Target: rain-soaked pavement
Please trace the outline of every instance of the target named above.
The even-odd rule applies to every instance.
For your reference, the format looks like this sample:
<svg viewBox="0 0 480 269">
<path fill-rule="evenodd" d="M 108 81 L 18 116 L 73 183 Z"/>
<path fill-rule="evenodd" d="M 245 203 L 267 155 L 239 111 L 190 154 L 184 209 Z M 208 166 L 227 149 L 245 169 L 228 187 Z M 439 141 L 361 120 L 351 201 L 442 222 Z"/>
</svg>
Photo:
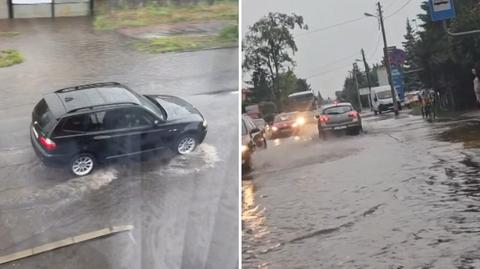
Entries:
<svg viewBox="0 0 480 269">
<path fill-rule="evenodd" d="M 83 243 L 4 265 L 1 268 L 235 268 L 238 260 L 238 131 L 236 122 L 238 98 L 238 49 L 230 49 L 202 51 L 190 53 L 150 55 L 137 52 L 129 48 L 130 40 L 118 34 L 107 32 L 97 33 L 92 30 L 89 18 L 55 18 L 57 19 L 0 21 L 0 31 L 13 31 L 21 33 L 15 37 L 0 37 L 0 48 L 16 48 L 25 55 L 24 63 L 0 70 L 0 127 L 0 256 L 46 243 L 115 225 L 134 224 L 134 231 Z M 159 156 L 150 156 L 146 162 L 120 162 L 105 166 L 88 177 L 74 178 L 60 169 L 47 168 L 36 158 L 29 141 L 29 126 L 32 108 L 42 95 L 53 90 L 77 84 L 117 80 L 144 94 L 151 93 L 175 94 L 191 102 L 203 113 L 209 123 L 209 132 L 205 141 L 194 154 L 184 157 L 175 156 L 167 151 Z"/>
<path fill-rule="evenodd" d="M 396 119 L 391 115 L 372 116 L 364 119 L 365 134 L 333 138 L 321 142 L 314 134 L 311 138 L 290 138 L 271 141 L 267 150 L 257 152 L 255 159 L 256 167 L 252 173 L 244 177 L 242 190 L 243 202 L 243 247 L 243 268 L 480 268 L 480 157 L 480 112 L 477 118 L 461 118 L 451 121 L 442 121 L 431 124 L 416 116 L 404 112 Z"/>
</svg>

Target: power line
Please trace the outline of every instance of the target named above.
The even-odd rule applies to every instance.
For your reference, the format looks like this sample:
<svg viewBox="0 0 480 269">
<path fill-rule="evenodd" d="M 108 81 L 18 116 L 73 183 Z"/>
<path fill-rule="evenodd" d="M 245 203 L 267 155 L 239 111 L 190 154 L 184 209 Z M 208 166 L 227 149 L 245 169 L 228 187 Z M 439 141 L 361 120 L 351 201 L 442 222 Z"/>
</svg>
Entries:
<svg viewBox="0 0 480 269">
<path fill-rule="evenodd" d="M 301 34 L 297 35 L 298 37 L 303 36 L 310 34 L 327 30 L 337 27 L 345 25 L 359 21 L 365 19 L 365 17 L 358 17 L 358 18 L 347 20 L 339 23 L 324 27 L 315 29 L 311 31 L 305 32 Z"/>
<path fill-rule="evenodd" d="M 391 14 L 385 17 L 385 18 L 389 18 L 395 15 L 402 10 L 414 0 L 407 0 L 402 6 Z"/>
<path fill-rule="evenodd" d="M 350 67 L 350 65 L 346 66 L 344 66 L 328 70 L 314 74 L 307 77 L 305 78 L 308 79 L 319 76 L 329 73 L 342 69 Z"/>
</svg>

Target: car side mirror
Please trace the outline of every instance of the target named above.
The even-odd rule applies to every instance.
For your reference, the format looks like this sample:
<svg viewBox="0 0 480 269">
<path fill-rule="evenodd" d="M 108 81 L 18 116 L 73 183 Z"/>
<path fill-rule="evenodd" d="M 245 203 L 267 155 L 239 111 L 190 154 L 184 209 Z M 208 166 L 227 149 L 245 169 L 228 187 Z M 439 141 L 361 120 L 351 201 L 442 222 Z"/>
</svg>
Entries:
<svg viewBox="0 0 480 269">
<path fill-rule="evenodd" d="M 375 97 L 374 100 L 376 102 L 379 100 Z"/>
</svg>

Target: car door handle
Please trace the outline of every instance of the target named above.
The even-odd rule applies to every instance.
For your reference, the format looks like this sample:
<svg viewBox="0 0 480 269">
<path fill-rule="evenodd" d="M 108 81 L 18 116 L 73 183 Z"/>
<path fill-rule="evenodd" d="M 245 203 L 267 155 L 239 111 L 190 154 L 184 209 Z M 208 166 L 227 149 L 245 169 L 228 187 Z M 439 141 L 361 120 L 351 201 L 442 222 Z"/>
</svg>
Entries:
<svg viewBox="0 0 480 269">
<path fill-rule="evenodd" d="M 99 136 L 95 136 L 94 139 L 97 140 L 107 139 L 111 138 L 111 136 L 105 135 L 101 135 Z"/>
<path fill-rule="evenodd" d="M 167 131 L 172 132 L 176 132 L 178 130 L 176 129 L 170 129 Z"/>
</svg>

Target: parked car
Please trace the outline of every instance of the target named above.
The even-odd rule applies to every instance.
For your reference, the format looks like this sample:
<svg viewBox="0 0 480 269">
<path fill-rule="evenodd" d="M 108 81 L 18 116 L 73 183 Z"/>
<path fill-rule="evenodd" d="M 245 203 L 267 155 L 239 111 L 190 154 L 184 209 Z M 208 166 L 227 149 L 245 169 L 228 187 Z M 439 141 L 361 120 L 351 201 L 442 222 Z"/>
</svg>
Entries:
<svg viewBox="0 0 480 269">
<path fill-rule="evenodd" d="M 242 171 L 251 171 L 253 164 L 253 155 L 256 150 L 257 146 L 257 142 L 260 138 L 261 133 L 260 129 L 256 126 L 252 120 L 248 115 L 244 114 L 242 117 L 242 146 L 241 150 L 242 154 Z"/>
<path fill-rule="evenodd" d="M 46 95 L 40 100 L 33 110 L 31 128 L 31 143 L 36 153 L 47 165 L 66 164 L 74 175 L 84 176 L 92 172 L 97 164 L 106 160 L 135 156 L 148 152 L 168 147 L 180 154 L 190 154 L 204 139 L 207 132 L 207 122 L 199 111 L 189 103 L 177 97 L 166 95 L 141 95 L 121 84 L 113 82 L 83 85 L 62 89 Z"/>
<path fill-rule="evenodd" d="M 413 91 L 405 93 L 405 106 L 409 108 L 416 104 L 421 105 L 421 102 L 419 97 L 420 93 L 420 91 Z"/>
<path fill-rule="evenodd" d="M 275 116 L 271 129 L 272 129 L 272 133 L 271 138 L 274 139 L 280 137 L 285 137 L 298 134 L 301 127 L 305 125 L 306 121 L 304 117 L 300 116 L 298 112 L 290 112 L 288 113 L 282 113 Z"/>
<path fill-rule="evenodd" d="M 333 132 L 346 131 L 347 134 L 358 135 L 363 129 L 362 124 L 362 120 L 360 115 L 353 107 L 350 103 L 337 103 L 324 106 L 320 109 L 320 115 L 317 116 L 318 122 L 318 129 L 320 138 L 326 139 L 327 132 Z"/>
</svg>

